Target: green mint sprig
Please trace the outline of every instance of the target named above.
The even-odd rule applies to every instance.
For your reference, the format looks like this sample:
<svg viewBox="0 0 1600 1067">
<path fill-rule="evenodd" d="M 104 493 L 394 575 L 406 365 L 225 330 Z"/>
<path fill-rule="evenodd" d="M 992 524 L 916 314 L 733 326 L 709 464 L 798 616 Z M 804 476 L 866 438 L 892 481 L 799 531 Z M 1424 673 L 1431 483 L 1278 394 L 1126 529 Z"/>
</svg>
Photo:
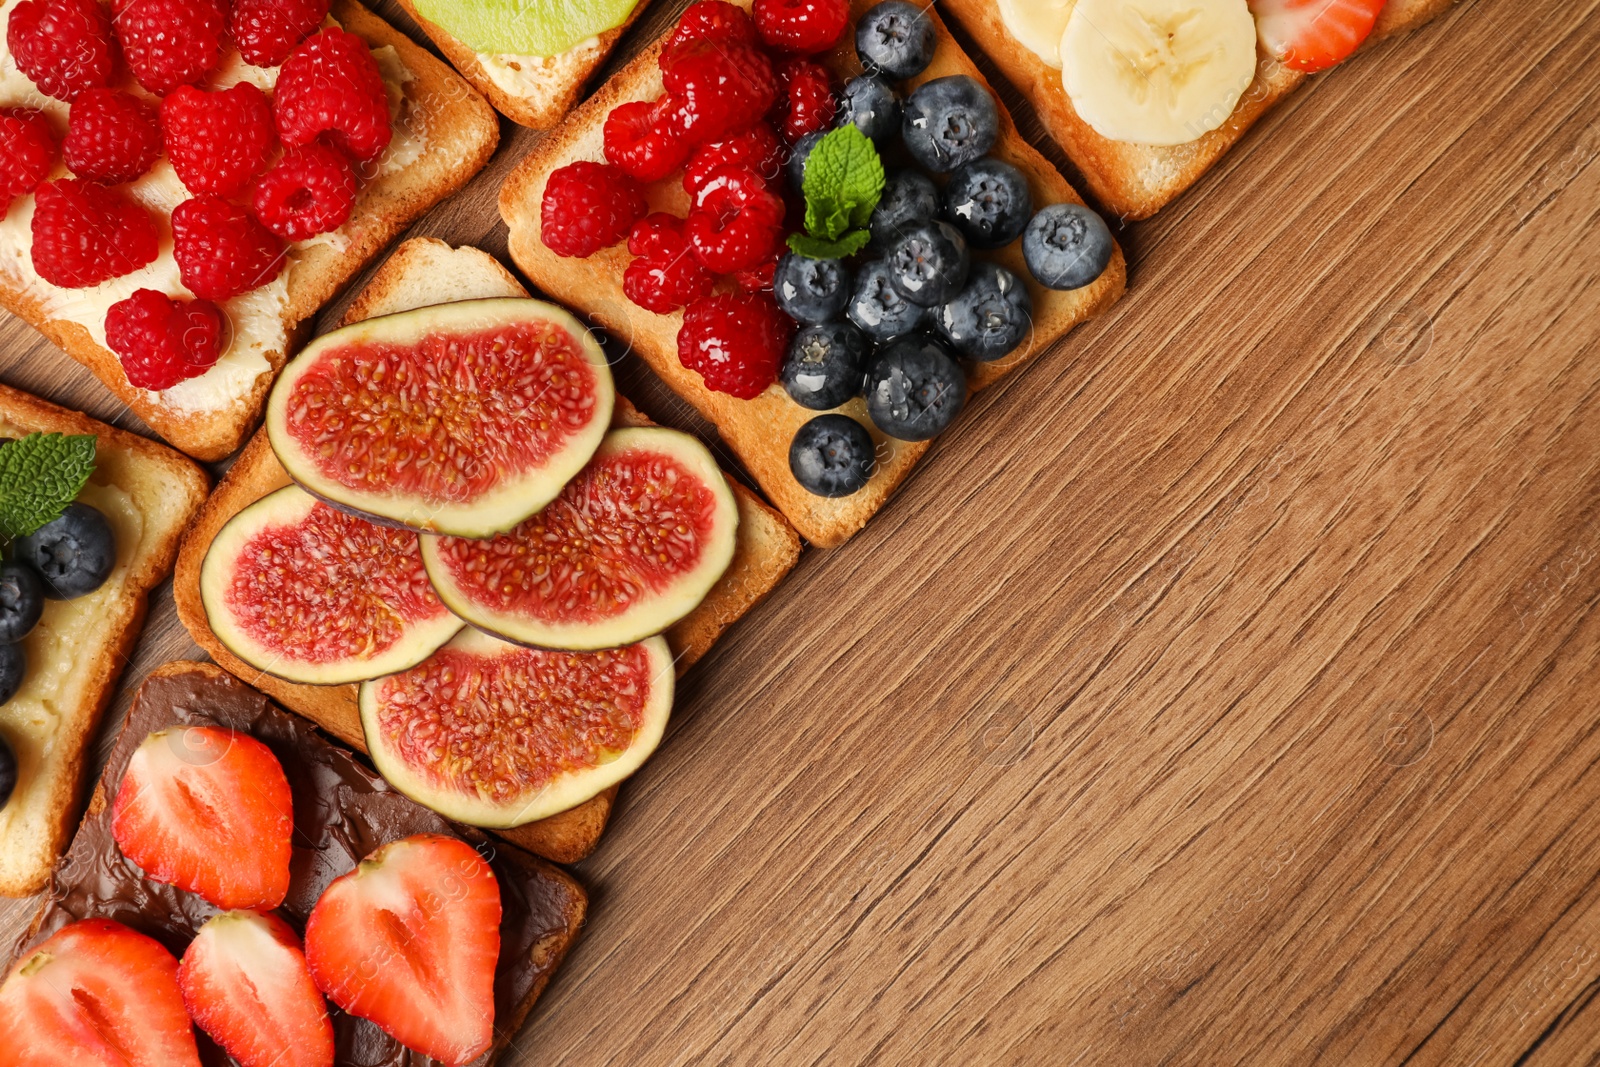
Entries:
<svg viewBox="0 0 1600 1067">
<path fill-rule="evenodd" d="M 802 189 L 805 199 L 805 234 L 791 234 L 787 244 L 797 254 L 811 258 L 844 258 L 862 250 L 871 238 L 865 227 L 882 194 L 886 179 L 882 163 L 874 144 L 854 124 L 846 124 L 825 134 L 816 144 L 806 161 Z"/>
<path fill-rule="evenodd" d="M 34 434 L 0 445 L 0 538 L 12 539 L 29 535 L 60 516 L 82 489 L 95 468 L 97 438 L 93 435 Z"/>
</svg>

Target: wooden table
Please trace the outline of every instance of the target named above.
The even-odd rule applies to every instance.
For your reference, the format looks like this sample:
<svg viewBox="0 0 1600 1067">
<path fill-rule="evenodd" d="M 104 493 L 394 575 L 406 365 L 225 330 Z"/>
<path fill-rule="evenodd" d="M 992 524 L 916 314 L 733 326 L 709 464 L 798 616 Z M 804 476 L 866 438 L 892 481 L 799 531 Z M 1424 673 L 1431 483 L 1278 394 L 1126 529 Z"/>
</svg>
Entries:
<svg viewBox="0 0 1600 1067">
<path fill-rule="evenodd" d="M 688 677 L 664 749 L 627 787 L 607 840 L 579 872 L 596 896 L 589 928 L 517 1043 L 526 1063 L 1575 1064 L 1600 1057 L 1600 719 L 1600 168 L 1600 0 L 1469 0 L 1434 26 L 1362 56 L 1279 108 L 1198 189 L 1124 236 L 1133 264 L 1131 293 L 1113 312 L 975 403 L 898 498 L 846 548 L 808 553 L 790 580 Z M 107 393 L 24 326 L 6 322 L 0 378 L 128 425 Z M 519 131 L 469 192 L 438 208 L 416 231 L 504 251 L 493 195 L 533 136 Z M 162 595 L 128 675 L 196 653 Z M 658 416 L 684 425 L 687 413 L 631 366 L 624 385 Z M 0 933 L 14 934 L 29 904 L 0 910 Z"/>
</svg>

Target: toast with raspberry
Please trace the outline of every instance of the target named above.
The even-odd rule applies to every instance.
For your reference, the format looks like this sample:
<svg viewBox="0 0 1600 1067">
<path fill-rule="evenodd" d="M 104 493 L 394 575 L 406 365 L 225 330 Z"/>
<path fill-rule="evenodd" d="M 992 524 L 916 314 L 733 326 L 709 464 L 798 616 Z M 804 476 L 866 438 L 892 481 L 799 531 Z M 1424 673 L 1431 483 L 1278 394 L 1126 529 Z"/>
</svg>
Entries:
<svg viewBox="0 0 1600 1067">
<path fill-rule="evenodd" d="M 228 43 L 219 63 L 197 88 L 180 85 L 158 104 L 134 83 L 117 75 L 111 86 L 161 112 L 167 151 L 134 182 L 109 189 L 52 179 L 45 203 L 25 192 L 11 203 L 0 228 L 0 304 L 29 322 L 94 373 L 160 435 L 195 458 L 217 460 L 235 451 L 258 419 L 268 388 L 316 312 L 416 217 L 459 188 L 487 162 L 499 139 L 494 110 L 450 68 L 354 0 L 334 0 L 329 26 L 314 37 L 365 45 L 374 62 L 390 128 L 372 116 L 373 84 L 363 81 L 345 102 L 332 78 L 304 89 L 331 56 L 309 54 L 287 89 L 278 83 L 284 67 L 253 67 Z M 49 178 L 98 173 L 92 139 L 68 126 L 69 105 L 40 93 L 5 45 L 0 47 L 0 106 L 43 108 L 56 138 L 68 131 L 65 159 L 50 165 Z M 274 130 L 262 127 L 264 88 L 280 95 L 292 90 L 306 93 L 297 114 L 267 114 L 298 143 L 277 161 Z M 299 189 L 320 189 L 349 216 L 329 233 L 296 210 Z M 77 248 L 72 229 L 91 218 L 97 235 L 88 260 L 67 262 L 52 250 Z M 163 84 L 170 75 L 130 51 L 128 63 L 146 81 Z M 330 113 L 346 128 L 334 136 L 339 152 L 312 137 Z M 88 92 L 74 103 L 74 127 L 89 111 Z M 198 352 L 169 340 L 204 338 Z M 152 291 L 143 307 L 130 299 L 138 289 Z M 13 0 L 0 12 L 7 20 L 19 5 Z M 247 180 L 267 166 L 255 186 Z"/>
<path fill-rule="evenodd" d="M 1201 179 L 1267 110 L 1301 86 L 1309 76 L 1280 63 L 1258 44 L 1256 76 L 1224 124 L 1188 144 L 1161 146 L 1115 141 L 1101 135 L 1077 113 L 1062 84 L 1062 72 L 1043 63 L 1035 53 L 1017 41 L 1003 23 L 996 0 L 945 0 L 945 8 L 1037 111 L 1048 132 L 1060 144 L 1081 175 L 1085 185 L 1102 206 L 1126 220 L 1141 220 L 1151 216 Z M 1416 28 L 1448 10 L 1457 0 L 1388 0 L 1363 47 Z"/>
<path fill-rule="evenodd" d="M 363 749 L 365 744 L 357 700 L 358 686 L 313 686 L 290 683 L 251 668 L 229 652 L 210 630 L 200 592 L 200 570 L 206 552 L 220 528 L 243 508 L 291 481 L 260 432 L 249 443 L 201 512 L 180 553 L 173 587 L 179 615 L 197 643 L 226 668 L 352 746 Z M 707 652 L 718 636 L 771 591 L 797 561 L 801 544 L 793 529 L 753 493 L 730 479 L 739 505 L 740 521 L 736 553 L 729 569 L 697 608 L 665 632 L 680 674 Z M 471 247 L 454 248 L 431 238 L 415 238 L 401 244 L 352 303 L 344 319 L 347 323 L 435 304 L 503 296 L 527 296 L 527 292 L 507 270 L 486 253 Z M 617 787 L 612 787 L 584 804 L 551 817 L 499 833 L 542 857 L 574 863 L 593 850 L 608 818 Z M 651 421 L 619 395 L 613 420 L 616 425 L 649 425 Z"/>
<path fill-rule="evenodd" d="M 150 591 L 171 572 L 182 536 L 205 500 L 210 480 L 194 463 L 170 448 L 0 385 L 0 437 L 19 438 L 30 433 L 93 434 L 97 439 L 96 471 L 79 497 L 105 514 L 117 538 L 117 563 L 101 587 L 77 599 L 48 601 L 37 627 L 21 642 L 27 664 L 22 685 L 0 708 L 0 737 L 17 757 L 17 783 L 9 801 L 0 807 L 0 895 L 22 896 L 42 889 L 81 812 L 81 789 L 90 745 L 141 630 Z"/>
</svg>

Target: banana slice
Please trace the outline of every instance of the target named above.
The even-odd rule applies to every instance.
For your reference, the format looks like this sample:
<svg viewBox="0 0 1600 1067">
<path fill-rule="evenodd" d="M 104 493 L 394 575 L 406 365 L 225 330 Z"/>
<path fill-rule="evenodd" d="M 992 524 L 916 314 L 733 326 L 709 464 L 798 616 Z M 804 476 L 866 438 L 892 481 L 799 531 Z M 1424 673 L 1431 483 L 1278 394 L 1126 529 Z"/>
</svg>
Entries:
<svg viewBox="0 0 1600 1067">
<path fill-rule="evenodd" d="M 1018 42 L 1038 56 L 1043 63 L 1058 70 L 1061 66 L 1060 44 L 1075 0 L 998 0 L 998 7 L 1003 25 Z"/>
<path fill-rule="evenodd" d="M 1223 124 L 1255 77 L 1256 27 L 1246 0 L 1075 0 L 1060 45 L 1064 88 L 1080 116 L 1100 134 L 1114 140 L 1162 146 L 1188 143 Z"/>
</svg>

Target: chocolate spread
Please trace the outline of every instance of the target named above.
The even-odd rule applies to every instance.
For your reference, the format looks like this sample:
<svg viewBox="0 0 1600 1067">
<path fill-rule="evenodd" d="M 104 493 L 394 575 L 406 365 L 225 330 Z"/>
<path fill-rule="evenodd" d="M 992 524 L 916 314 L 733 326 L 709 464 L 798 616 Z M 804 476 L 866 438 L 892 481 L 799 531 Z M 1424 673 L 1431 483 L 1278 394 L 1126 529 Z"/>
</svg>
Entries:
<svg viewBox="0 0 1600 1067">
<path fill-rule="evenodd" d="M 142 686 L 111 756 L 92 806 L 60 866 L 33 932 L 17 946 L 20 953 L 71 922 L 88 917 L 112 918 L 159 940 L 179 957 L 198 928 L 218 910 L 197 896 L 149 879 L 117 849 L 110 830 L 110 806 L 133 751 L 150 733 L 176 725 L 215 724 L 248 733 L 269 746 L 281 762 L 293 792 L 294 824 L 291 889 L 279 913 L 300 933 L 312 907 L 326 886 L 384 843 L 417 833 L 449 834 L 470 842 L 489 860 L 500 887 L 503 914 L 500 951 L 495 980 L 495 1047 L 476 1063 L 489 1064 L 512 1037 L 576 934 L 586 902 L 582 888 L 564 873 L 508 845 L 449 822 L 398 793 L 346 751 L 324 740 L 311 725 L 281 711 L 258 692 L 212 666 L 195 664 L 192 669 L 153 676 Z M 340 1067 L 427 1067 L 436 1061 L 405 1049 L 374 1025 L 330 1006 Z M 234 1062 L 196 1029 L 202 1063 L 210 1067 Z"/>
</svg>

